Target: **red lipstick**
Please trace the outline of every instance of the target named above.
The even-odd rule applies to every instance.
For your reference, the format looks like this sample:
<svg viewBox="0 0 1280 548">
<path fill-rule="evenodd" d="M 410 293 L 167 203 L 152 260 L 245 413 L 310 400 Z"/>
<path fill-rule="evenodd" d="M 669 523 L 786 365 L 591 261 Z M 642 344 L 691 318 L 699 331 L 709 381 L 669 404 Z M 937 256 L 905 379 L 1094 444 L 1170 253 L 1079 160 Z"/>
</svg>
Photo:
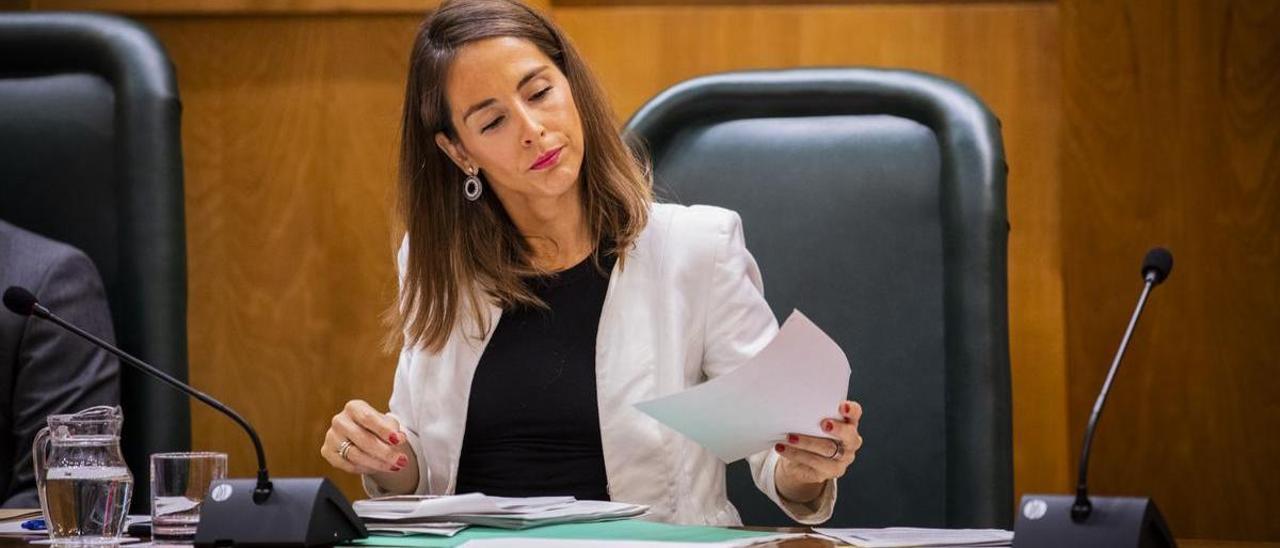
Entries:
<svg viewBox="0 0 1280 548">
<path fill-rule="evenodd" d="M 532 170 L 539 170 L 551 167 L 558 163 L 560 154 L 564 147 L 564 146 L 548 151 L 540 156 L 529 169 Z"/>
</svg>

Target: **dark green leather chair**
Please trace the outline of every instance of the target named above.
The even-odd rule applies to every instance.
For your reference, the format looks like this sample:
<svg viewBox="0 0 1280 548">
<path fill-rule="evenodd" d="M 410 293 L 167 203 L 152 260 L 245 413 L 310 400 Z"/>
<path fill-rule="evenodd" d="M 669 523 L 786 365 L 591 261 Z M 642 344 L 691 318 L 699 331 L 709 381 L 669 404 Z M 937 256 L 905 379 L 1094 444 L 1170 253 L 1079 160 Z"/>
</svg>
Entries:
<svg viewBox="0 0 1280 548">
<path fill-rule="evenodd" d="M 85 251 L 95 261 L 105 284 L 120 347 L 180 379 L 187 378 L 186 285 L 184 211 L 180 129 L 180 106 L 173 70 L 161 45 L 142 26 L 118 17 L 84 14 L 0 13 L 0 218 L 32 231 L 69 243 Z M 121 364 L 122 403 L 125 414 L 124 445 L 126 459 L 135 476 L 134 511 L 148 511 L 148 457 L 149 453 L 190 449 L 190 418 L 187 397 Z"/>
<path fill-rule="evenodd" d="M 977 98 L 954 82 L 916 72 L 864 69 L 805 69 L 722 74 L 694 79 L 669 88 L 640 109 L 627 124 L 628 135 L 650 150 L 660 200 L 719 205 L 741 213 L 747 244 L 762 268 L 767 298 L 780 321 L 794 309 L 801 309 L 840 344 L 851 359 L 850 396 L 864 404 L 864 449 L 841 483 L 832 526 L 1011 527 L 1013 514 L 1010 382 L 1006 296 L 1006 242 L 1005 167 L 999 123 Z M 730 466 L 729 493 L 748 524 L 783 525 L 789 520 L 753 487 L 741 461 Z"/>
</svg>

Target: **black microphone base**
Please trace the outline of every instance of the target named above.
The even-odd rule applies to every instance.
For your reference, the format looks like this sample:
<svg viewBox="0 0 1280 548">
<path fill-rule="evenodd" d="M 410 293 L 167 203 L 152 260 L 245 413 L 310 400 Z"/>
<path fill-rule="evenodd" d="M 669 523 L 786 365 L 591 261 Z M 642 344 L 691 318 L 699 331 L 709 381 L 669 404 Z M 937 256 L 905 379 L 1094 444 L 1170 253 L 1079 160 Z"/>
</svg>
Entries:
<svg viewBox="0 0 1280 548">
<path fill-rule="evenodd" d="M 1016 518 L 1013 544 L 1015 548 L 1025 547 L 1056 548 L 1076 547 L 1153 548 L 1176 547 L 1175 542 L 1161 514 L 1152 499 L 1132 497 L 1089 497 L 1093 509 L 1086 518 L 1078 522 L 1072 519 L 1072 507 L 1076 497 L 1068 495 L 1047 495 L 1027 494 L 1022 498 Z"/>
<path fill-rule="evenodd" d="M 228 479 L 213 482 L 202 506 L 194 544 L 199 547 L 234 546 L 327 546 L 367 537 L 367 531 L 347 500 L 333 484 L 324 478 L 286 478 L 272 480 L 274 488 L 270 497 L 260 504 L 254 502 L 253 495 L 257 482 L 253 479 Z"/>
</svg>

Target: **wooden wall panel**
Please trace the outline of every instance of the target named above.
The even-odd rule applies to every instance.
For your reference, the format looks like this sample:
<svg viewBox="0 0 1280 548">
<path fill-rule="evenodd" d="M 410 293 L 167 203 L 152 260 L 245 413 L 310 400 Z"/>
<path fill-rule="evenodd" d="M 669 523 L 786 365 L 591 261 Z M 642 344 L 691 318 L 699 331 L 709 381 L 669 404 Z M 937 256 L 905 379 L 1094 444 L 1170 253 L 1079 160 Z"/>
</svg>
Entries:
<svg viewBox="0 0 1280 548">
<path fill-rule="evenodd" d="M 69 10 L 84 9 L 107 10 L 118 13 L 143 14 L 179 14 L 262 13 L 298 14 L 307 13 L 360 13 L 417 10 L 424 11 L 438 2 L 432 0 L 30 0 L 33 8 L 41 10 Z"/>
<path fill-rule="evenodd" d="M 614 7 L 637 6 L 756 6 L 769 5 L 810 7 L 819 5 L 888 4 L 946 4 L 991 3 L 991 0 L 553 0 L 555 7 Z M 1031 3 L 1044 2 L 1048 0 L 997 0 L 1002 4 L 1021 2 Z"/>
<path fill-rule="evenodd" d="M 420 15 L 440 2 L 436 0 L 21 0 L 35 10 L 85 10 L 108 11 L 116 13 L 146 15 L 223 15 L 270 14 L 289 15 L 312 14 L 407 14 Z M 528 4 L 544 9 L 550 8 L 550 0 L 523 0 Z M 12 2 L 17 0 L 0 0 L 0 9 L 6 1 Z"/>
<path fill-rule="evenodd" d="M 394 295 L 393 246 L 389 214 L 393 188 L 397 135 L 408 47 L 419 20 L 414 16 L 324 17 L 149 18 L 144 21 L 166 45 L 176 67 L 183 101 L 189 274 L 190 378 L 194 384 L 225 400 L 258 427 L 275 473 L 282 476 L 330 475 L 352 496 L 360 492 L 355 478 L 333 473 L 317 452 L 330 418 L 348 398 L 364 398 L 383 407 L 389 397 L 395 360 L 378 349 L 383 330 L 378 317 Z M 252 476 L 254 461 L 249 443 L 233 424 L 201 406 L 193 406 L 195 448 L 230 451 L 232 475 Z"/>
<path fill-rule="evenodd" d="M 1274 505 L 1280 493 L 1280 437 L 1280 375 L 1280 289 L 1275 272 L 1280 268 L 1280 61 L 1280 2 L 1216 0 L 1097 2 L 1070 0 L 1063 2 L 1064 116 L 1062 221 L 1071 432 L 1081 429 L 1137 297 L 1140 260 L 1149 245 L 1168 245 L 1176 257 L 1171 279 L 1155 291 L 1117 380 L 1095 442 L 1090 474 L 1094 493 L 1154 495 L 1177 537 L 1280 540 L 1280 523 Z"/>
<path fill-rule="evenodd" d="M 1058 210 L 1058 139 L 1060 114 L 1057 7 L 1051 3 L 982 5 L 718 6 L 606 7 L 560 7 L 554 13 L 602 79 L 619 115 L 625 118 L 656 93 L 684 79 L 713 72 L 742 69 L 832 65 L 860 65 L 917 69 L 953 78 L 976 92 L 1002 120 L 1010 171 L 1008 196 L 1011 220 L 1009 276 L 1014 405 L 1015 479 L 1016 491 L 1064 491 L 1068 489 L 1064 352 Z"/>
</svg>

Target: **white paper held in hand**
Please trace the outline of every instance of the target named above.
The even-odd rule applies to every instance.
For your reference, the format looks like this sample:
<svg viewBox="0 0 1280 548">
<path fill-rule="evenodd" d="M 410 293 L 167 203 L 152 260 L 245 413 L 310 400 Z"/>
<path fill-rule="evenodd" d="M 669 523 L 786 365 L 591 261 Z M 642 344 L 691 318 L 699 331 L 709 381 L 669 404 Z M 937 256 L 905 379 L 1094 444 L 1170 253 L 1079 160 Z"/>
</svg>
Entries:
<svg viewBox="0 0 1280 548">
<path fill-rule="evenodd" d="M 846 355 L 834 341 L 799 311 L 793 311 L 773 340 L 755 356 L 731 372 L 681 392 L 636 404 L 637 408 L 702 445 L 728 464 L 760 451 L 770 449 L 790 433 L 829 437 L 820 428 L 821 419 L 840 416 L 838 406 L 847 397 L 850 369 Z"/>
</svg>

